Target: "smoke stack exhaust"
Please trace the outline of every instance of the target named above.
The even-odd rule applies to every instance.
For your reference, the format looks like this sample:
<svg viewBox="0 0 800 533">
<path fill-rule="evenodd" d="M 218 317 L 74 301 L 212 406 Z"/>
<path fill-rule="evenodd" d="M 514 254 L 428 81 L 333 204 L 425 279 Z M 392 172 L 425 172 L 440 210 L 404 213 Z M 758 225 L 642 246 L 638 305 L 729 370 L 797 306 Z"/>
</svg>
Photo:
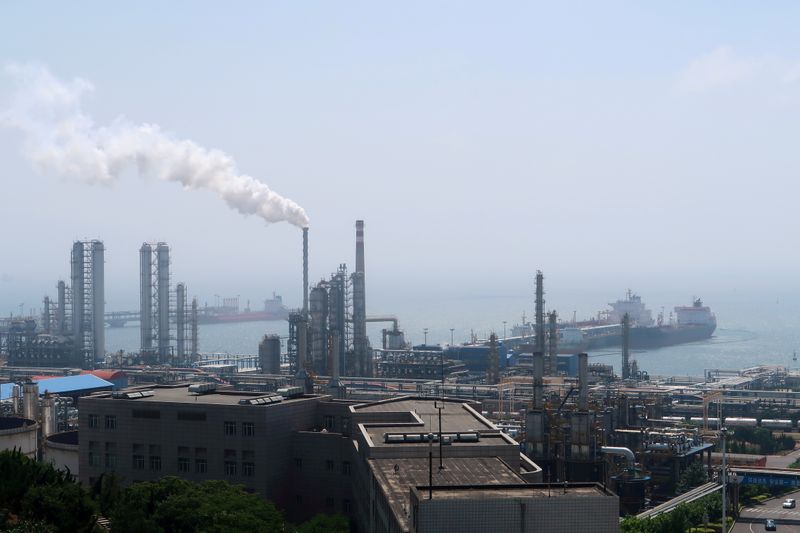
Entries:
<svg viewBox="0 0 800 533">
<path fill-rule="evenodd" d="M 304 227 L 302 230 L 303 234 L 303 313 L 304 317 L 308 315 L 308 294 L 309 296 L 308 287 L 308 227 Z"/>
<path fill-rule="evenodd" d="M 365 273 L 364 243 L 364 220 L 356 220 L 356 273 Z"/>
</svg>

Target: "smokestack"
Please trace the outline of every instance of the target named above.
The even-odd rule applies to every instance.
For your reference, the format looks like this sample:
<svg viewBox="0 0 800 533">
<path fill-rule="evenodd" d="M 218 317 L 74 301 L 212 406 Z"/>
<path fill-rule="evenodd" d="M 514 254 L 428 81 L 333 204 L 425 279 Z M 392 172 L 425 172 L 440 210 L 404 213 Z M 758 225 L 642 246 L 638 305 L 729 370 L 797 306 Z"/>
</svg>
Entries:
<svg viewBox="0 0 800 533">
<path fill-rule="evenodd" d="M 585 412 L 588 408 L 588 353 L 580 353 L 578 356 L 578 369 L 579 391 L 579 396 L 578 409 Z"/>
<path fill-rule="evenodd" d="M 361 273 L 365 272 L 364 243 L 364 220 L 356 220 L 356 272 Z"/>
<path fill-rule="evenodd" d="M 544 387 L 543 383 L 544 367 L 544 353 L 540 351 L 536 351 L 533 355 L 533 405 L 534 409 L 542 409 L 543 405 L 543 397 Z"/>
<path fill-rule="evenodd" d="M 303 314 L 305 318 L 308 313 L 308 294 L 309 296 L 308 287 L 308 227 L 304 227 L 302 230 L 303 236 Z"/>
</svg>

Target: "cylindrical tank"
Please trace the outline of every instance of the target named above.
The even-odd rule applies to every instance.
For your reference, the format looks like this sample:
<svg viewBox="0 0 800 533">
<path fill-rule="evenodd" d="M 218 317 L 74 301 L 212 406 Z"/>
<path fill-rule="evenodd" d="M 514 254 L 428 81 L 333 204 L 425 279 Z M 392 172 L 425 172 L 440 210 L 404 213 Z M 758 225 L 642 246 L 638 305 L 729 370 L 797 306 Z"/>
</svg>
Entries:
<svg viewBox="0 0 800 533">
<path fill-rule="evenodd" d="M 792 421 L 788 419 L 761 419 L 761 427 L 771 429 L 781 429 L 788 430 L 792 429 Z"/>
<path fill-rule="evenodd" d="M 14 417 L 0 417 L 0 450 L 10 450 L 17 449 L 27 456 L 35 459 L 37 455 L 38 425 L 34 420 L 26 418 Z"/>
<path fill-rule="evenodd" d="M 725 420 L 725 425 L 729 427 L 757 427 L 757 419 L 753 418 L 726 417 Z"/>
<path fill-rule="evenodd" d="M 47 437 L 57 432 L 57 427 L 56 410 L 55 397 L 48 396 L 42 401 L 41 418 L 41 424 L 43 437 Z"/>
<path fill-rule="evenodd" d="M 66 470 L 68 469 L 71 474 L 77 477 L 79 473 L 79 432 L 76 430 L 51 434 L 44 440 L 43 461 L 51 463 L 56 469 Z"/>
<path fill-rule="evenodd" d="M 279 335 L 272 335 L 265 335 L 259 346 L 259 360 L 262 372 L 268 374 L 280 374 L 280 365 L 281 343 Z"/>
<path fill-rule="evenodd" d="M 27 382 L 23 384 L 22 392 L 23 396 L 23 409 L 22 414 L 25 418 L 33 420 L 38 420 L 38 402 L 39 400 L 38 385 L 32 382 Z"/>
</svg>

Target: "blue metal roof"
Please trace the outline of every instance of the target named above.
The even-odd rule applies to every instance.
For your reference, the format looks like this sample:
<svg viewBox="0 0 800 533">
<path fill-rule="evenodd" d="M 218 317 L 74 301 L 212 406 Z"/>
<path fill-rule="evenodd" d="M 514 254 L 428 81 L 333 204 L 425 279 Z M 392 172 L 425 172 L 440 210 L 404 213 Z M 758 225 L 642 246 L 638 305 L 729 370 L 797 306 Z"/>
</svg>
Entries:
<svg viewBox="0 0 800 533">
<path fill-rule="evenodd" d="M 55 394 L 70 392 L 86 391 L 106 388 L 111 389 L 114 385 L 109 382 L 91 374 L 84 374 L 71 376 L 50 378 L 36 381 L 39 387 L 39 393 L 42 394 L 49 392 Z"/>
<path fill-rule="evenodd" d="M 4 383 L 0 385 L 0 400 L 4 400 L 12 398 L 13 387 L 17 385 L 14 383 Z"/>
</svg>

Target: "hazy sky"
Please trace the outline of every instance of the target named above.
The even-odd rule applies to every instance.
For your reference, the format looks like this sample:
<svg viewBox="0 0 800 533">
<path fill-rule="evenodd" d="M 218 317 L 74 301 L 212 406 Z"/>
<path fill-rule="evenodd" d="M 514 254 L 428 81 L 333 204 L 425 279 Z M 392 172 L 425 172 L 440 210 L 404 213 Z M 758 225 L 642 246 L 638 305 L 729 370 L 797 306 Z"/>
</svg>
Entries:
<svg viewBox="0 0 800 533">
<path fill-rule="evenodd" d="M 366 219 L 368 297 L 384 312 L 440 294 L 484 295 L 530 293 L 535 269 L 544 269 L 551 291 L 585 289 L 620 297 L 626 287 L 688 295 L 730 288 L 793 285 L 799 272 L 797 168 L 800 115 L 800 5 L 796 2 L 401 2 L 3 2 L 0 6 L 0 64 L 39 64 L 64 81 L 83 77 L 95 88 L 84 96 L 83 109 L 102 127 L 123 116 L 129 122 L 156 124 L 173 136 L 228 153 L 239 169 L 305 208 L 311 221 L 311 279 L 320 279 L 342 262 L 354 263 L 354 219 Z M 173 248 L 173 281 L 186 281 L 191 293 L 211 302 L 214 294 L 260 299 L 276 290 L 295 306 L 300 298 L 300 230 L 286 223 L 267 225 L 258 218 L 241 216 L 210 191 L 192 191 L 129 171 L 114 185 L 88 186 L 75 179 L 37 171 L 24 154 L 21 133 L 0 127 L 0 226 L 0 313 L 37 305 L 69 271 L 69 249 L 75 238 L 102 238 L 106 245 L 106 308 L 123 309 L 138 305 L 138 248 L 143 241 L 166 240 Z M 8 74 L 0 74 L 0 110 L 15 91 Z"/>
</svg>

